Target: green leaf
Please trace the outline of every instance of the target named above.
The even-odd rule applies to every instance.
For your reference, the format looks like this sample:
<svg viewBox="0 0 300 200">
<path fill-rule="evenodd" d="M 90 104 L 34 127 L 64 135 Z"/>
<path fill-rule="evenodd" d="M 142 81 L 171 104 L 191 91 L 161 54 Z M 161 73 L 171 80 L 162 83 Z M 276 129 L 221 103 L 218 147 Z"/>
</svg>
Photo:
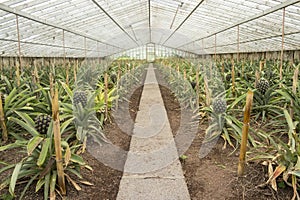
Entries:
<svg viewBox="0 0 300 200">
<path fill-rule="evenodd" d="M 66 170 L 72 173 L 78 177 L 80 179 L 82 179 L 83 178 L 80 173 L 80 172 L 75 169 L 71 168 L 67 168 Z"/>
<path fill-rule="evenodd" d="M 51 139 L 50 138 L 46 138 L 43 143 L 42 149 L 39 156 L 37 163 L 37 164 L 40 168 L 44 163 L 48 154 L 49 147 L 51 143 Z"/>
<path fill-rule="evenodd" d="M 21 112 L 15 111 L 15 113 L 19 116 L 28 124 L 32 127 L 36 126 L 35 125 L 35 123 L 28 114 Z"/>
<path fill-rule="evenodd" d="M 35 129 L 34 127 L 29 124 L 25 123 L 25 122 L 13 117 L 9 117 L 8 120 L 11 121 L 12 121 L 18 124 L 26 130 L 33 136 L 37 136 L 40 135 Z"/>
<path fill-rule="evenodd" d="M 0 147 L 0 151 L 3 151 L 14 148 L 22 147 L 26 145 L 26 144 L 25 140 L 24 142 L 18 140 L 14 143 L 3 146 Z"/>
<path fill-rule="evenodd" d="M 23 163 L 22 162 L 18 162 L 20 163 L 17 163 L 11 177 L 9 188 L 9 190 L 10 194 L 14 196 L 14 192 L 17 179 L 18 179 L 19 173 L 21 169 Z"/>
<path fill-rule="evenodd" d="M 44 199 L 47 200 L 49 195 L 50 182 L 51 174 L 52 173 L 47 173 L 45 177 L 44 192 Z"/>
<path fill-rule="evenodd" d="M 5 99 L 4 110 L 7 110 L 9 105 L 11 104 L 13 97 L 15 97 L 17 93 L 17 89 L 15 88 L 13 88 L 13 89 Z"/>
<path fill-rule="evenodd" d="M 45 183 L 45 179 L 44 178 L 40 178 L 42 179 L 39 179 L 36 185 L 35 192 L 38 192 Z"/>
<path fill-rule="evenodd" d="M 55 188 L 57 176 L 57 172 L 55 171 L 53 171 L 50 181 L 50 199 L 55 199 Z"/>
<path fill-rule="evenodd" d="M 0 174 L 4 173 L 3 172 L 12 168 L 15 167 L 15 164 L 10 164 L 12 165 L 8 165 L 6 166 L 1 168 L 0 170 Z"/>
<path fill-rule="evenodd" d="M 38 136 L 34 137 L 28 142 L 27 147 L 27 151 L 28 155 L 31 155 L 32 153 L 35 149 L 44 139 L 42 137 Z"/>
<path fill-rule="evenodd" d="M 82 157 L 78 155 L 74 154 L 72 154 L 70 160 L 75 163 L 77 163 L 81 165 L 85 165 L 85 163 Z"/>
<path fill-rule="evenodd" d="M 60 82 L 64 89 L 67 94 L 68 94 L 70 100 L 71 99 L 73 98 L 73 92 L 72 91 L 67 84 L 61 81 Z"/>
<path fill-rule="evenodd" d="M 291 117 L 286 109 L 284 109 L 284 114 L 290 130 L 292 133 L 295 129 L 295 127 Z"/>
<path fill-rule="evenodd" d="M 287 173 L 293 175 L 294 175 L 300 178 L 300 170 L 294 170 L 296 171 L 291 171 Z"/>
<path fill-rule="evenodd" d="M 69 119 L 63 123 L 62 122 L 61 129 L 61 134 L 63 134 L 66 128 L 74 121 L 74 117 L 73 117 Z"/>
</svg>

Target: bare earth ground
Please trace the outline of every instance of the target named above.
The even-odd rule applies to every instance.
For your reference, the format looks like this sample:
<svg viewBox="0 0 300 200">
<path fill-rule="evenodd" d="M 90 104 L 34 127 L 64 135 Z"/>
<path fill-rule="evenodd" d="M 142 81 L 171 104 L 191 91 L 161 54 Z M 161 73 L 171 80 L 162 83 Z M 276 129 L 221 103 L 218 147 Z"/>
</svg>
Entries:
<svg viewBox="0 0 300 200">
<path fill-rule="evenodd" d="M 282 189 L 277 193 L 268 187 L 264 188 L 256 188 L 257 185 L 263 183 L 267 180 L 265 168 L 259 164 L 251 163 L 247 165 L 247 170 L 243 179 L 236 176 L 238 159 L 237 152 L 232 153 L 233 149 L 228 147 L 222 151 L 223 143 L 222 138 L 208 156 L 202 159 L 198 157 L 200 147 L 204 137 L 204 133 L 208 123 L 204 120 L 199 126 L 198 134 L 185 154 L 187 158 L 181 162 L 190 194 L 192 200 L 240 200 L 244 199 L 249 200 L 289 200 L 292 196 L 292 191 L 290 188 Z M 80 185 L 82 190 L 78 192 L 68 184 L 68 195 L 67 199 L 74 200 L 82 199 L 91 200 L 115 200 L 118 192 L 120 180 L 123 173 L 104 165 L 87 152 L 83 156 L 85 160 L 93 169 L 93 173 L 83 168 L 81 172 L 84 179 L 94 184 L 93 186 Z M 172 130 L 175 134 L 180 125 L 180 107 L 170 90 L 162 86 L 160 86 Z M 131 137 L 120 130 L 114 120 L 110 123 L 105 125 L 105 132 L 107 136 L 112 142 L 125 150 L 129 150 L 130 140 Z M 138 88 L 131 98 L 130 109 L 131 118 L 135 119 L 138 108 L 142 88 Z M 4 160 L 10 162 L 16 162 L 22 157 L 17 149 L 0 154 L 0 160 Z M 43 199 L 43 193 L 34 193 L 34 187 L 31 187 L 24 198 L 29 200 L 36 199 L 36 200 Z M 16 194 L 19 195 L 25 185 L 19 184 L 16 189 Z M 0 199 L 5 199 L 2 195 L 8 192 L 8 190 L 0 191 Z M 0 182 L 6 176 L 0 175 Z M 163 81 L 159 76 L 158 81 Z M 134 128 L 129 124 L 129 129 Z"/>
<path fill-rule="evenodd" d="M 199 150 L 205 135 L 205 131 L 208 125 L 205 119 L 200 123 L 197 135 L 192 144 L 184 155 L 187 155 L 186 159 L 182 160 L 182 166 L 190 194 L 192 200 L 273 200 L 289 200 L 293 197 L 292 188 L 280 189 L 278 193 L 277 193 L 269 187 L 263 188 L 255 187 L 267 181 L 268 177 L 266 176 L 267 172 L 265 167 L 259 164 L 253 163 L 248 163 L 246 167 L 246 171 L 243 178 L 238 178 L 237 175 L 238 156 L 239 150 L 234 151 L 233 149 L 227 146 L 227 148 L 223 150 L 223 139 L 220 138 L 217 144 L 205 158 L 201 159 L 199 157 Z M 180 125 L 180 106 L 176 98 L 169 89 L 161 85 L 159 86 L 163 97 L 171 127 L 174 135 L 176 133 Z M 157 77 L 160 83 L 164 81 L 157 72 Z"/>
</svg>

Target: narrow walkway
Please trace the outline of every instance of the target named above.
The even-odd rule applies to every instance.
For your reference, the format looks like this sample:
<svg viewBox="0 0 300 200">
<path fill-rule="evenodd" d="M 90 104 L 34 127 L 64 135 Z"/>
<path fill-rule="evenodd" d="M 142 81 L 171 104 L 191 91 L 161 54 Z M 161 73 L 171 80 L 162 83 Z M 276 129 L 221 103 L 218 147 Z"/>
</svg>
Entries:
<svg viewBox="0 0 300 200">
<path fill-rule="evenodd" d="M 124 168 L 124 173 L 120 183 L 117 200 L 189 200 L 190 198 L 186 183 L 183 174 L 180 162 L 178 159 L 177 151 L 168 119 L 155 74 L 152 64 L 150 64 L 148 70 L 137 116 L 134 128 L 134 132 L 131 141 L 130 148 Z"/>
</svg>

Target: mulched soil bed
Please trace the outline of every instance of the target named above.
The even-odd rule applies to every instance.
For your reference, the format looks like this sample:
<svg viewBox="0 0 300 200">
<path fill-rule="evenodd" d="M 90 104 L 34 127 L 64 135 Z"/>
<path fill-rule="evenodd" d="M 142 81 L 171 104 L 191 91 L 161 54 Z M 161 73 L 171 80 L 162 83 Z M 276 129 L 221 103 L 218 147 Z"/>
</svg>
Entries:
<svg viewBox="0 0 300 200">
<path fill-rule="evenodd" d="M 97 200 L 112 200 L 116 199 L 119 187 L 119 184 L 123 174 L 123 172 L 111 168 L 105 165 L 99 161 L 92 155 L 87 151 L 82 155 L 87 164 L 93 168 L 92 172 L 84 168 L 81 172 L 83 180 L 87 181 L 93 184 L 93 186 L 87 186 L 80 183 L 81 191 L 77 191 L 74 187 L 67 183 L 67 199 L 72 200 Z M 124 133 L 117 125 L 113 118 L 110 123 L 106 124 L 104 128 L 104 131 L 109 140 L 115 145 L 118 146 L 126 151 L 130 150 L 129 149 L 131 137 L 129 133 Z M 134 121 L 138 110 L 141 94 L 144 87 L 139 87 L 133 94 L 130 99 L 129 107 L 130 111 L 130 118 Z M 22 157 L 17 149 L 13 149 L 5 152 L 0 155 L 0 160 L 8 162 L 18 162 Z M 24 199 L 30 200 L 34 199 L 38 200 L 43 199 L 43 191 L 35 193 L 35 185 L 34 183 L 30 189 L 26 193 Z M 21 184 L 17 186 L 15 191 L 16 195 L 21 194 L 24 184 Z M 126 127 L 126 130 L 133 130 L 133 124 L 127 122 L 128 118 L 124 118 L 124 123 L 131 127 Z M 8 193 L 8 190 L 4 190 L 0 192 L 0 200 L 3 194 Z M 5 178 L 5 174 L 0 176 L 0 181 Z M 122 103 L 118 106 L 122 107 Z"/>
<path fill-rule="evenodd" d="M 253 163 L 248 163 L 246 167 L 246 171 L 243 178 L 238 178 L 237 174 L 238 156 L 239 150 L 234 151 L 231 147 L 227 146 L 227 148 L 223 149 L 224 141 L 220 138 L 217 144 L 205 158 L 199 159 L 199 150 L 205 135 L 205 131 L 208 126 L 208 123 L 205 119 L 200 121 L 198 132 L 190 147 L 185 153 L 187 158 L 181 162 L 190 195 L 192 200 L 255 200 L 291 200 L 293 193 L 291 188 L 281 189 L 277 193 L 268 186 L 264 188 L 257 188 L 257 186 L 267 181 L 268 177 L 266 176 L 267 172 L 265 167 L 259 164 Z M 161 83 L 160 88 L 164 102 L 167 111 L 170 124 L 174 135 L 176 134 L 180 126 L 180 118 L 181 116 L 180 105 L 173 93 L 167 87 L 161 86 L 166 84 L 158 72 L 156 75 L 159 82 Z"/>
<path fill-rule="evenodd" d="M 234 152 L 229 146 L 222 151 L 223 141 L 221 138 L 209 155 L 202 159 L 199 158 L 199 150 L 201 146 L 208 123 L 204 119 L 199 126 L 198 132 L 193 142 L 185 154 L 188 157 L 182 161 L 182 165 L 189 192 L 192 200 L 240 200 L 244 199 L 249 200 L 287 200 L 292 198 L 292 191 L 290 188 L 280 189 L 278 193 L 274 192 L 270 187 L 259 188 L 255 187 L 267 181 L 266 172 L 266 168 L 261 165 L 253 163 L 248 163 L 246 173 L 243 178 L 237 178 L 238 151 Z M 84 179 L 94 184 L 93 186 L 80 185 L 82 190 L 78 192 L 68 184 L 68 199 L 73 200 L 90 200 L 94 199 L 105 200 L 115 200 L 117 195 L 121 178 L 123 173 L 106 166 L 96 159 L 90 154 L 87 151 L 83 156 L 87 163 L 94 169 L 92 173 L 86 169 L 82 169 L 82 175 Z M 167 112 L 170 124 L 174 135 L 175 135 L 180 126 L 180 105 L 170 90 L 161 85 L 160 88 Z M 130 140 L 130 136 L 119 129 L 113 118 L 111 123 L 105 125 L 104 131 L 111 142 L 125 150 L 129 150 Z M 141 87 L 135 91 L 130 100 L 130 114 L 132 119 L 135 119 L 138 108 L 140 98 L 143 88 Z M 15 162 L 22 158 L 18 150 L 10 150 L 0 155 L 0 160 Z M 27 193 L 25 199 L 42 199 L 43 193 L 34 193 L 34 186 Z M 16 194 L 20 194 L 24 185 L 17 185 Z M 132 123 L 128 123 L 130 131 L 133 127 Z M 158 81 L 163 82 L 161 77 L 157 75 Z M 0 196 L 5 192 L 9 192 L 6 190 L 0 192 Z M 3 180 L 4 175 L 0 175 L 0 180 Z M 129 119 L 125 119 L 124 123 Z"/>
</svg>

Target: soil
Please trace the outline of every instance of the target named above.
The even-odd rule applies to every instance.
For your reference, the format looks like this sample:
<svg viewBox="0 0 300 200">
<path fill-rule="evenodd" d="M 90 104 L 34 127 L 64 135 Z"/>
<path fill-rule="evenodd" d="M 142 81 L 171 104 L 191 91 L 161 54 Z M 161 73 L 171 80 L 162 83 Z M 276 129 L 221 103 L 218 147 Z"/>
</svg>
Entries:
<svg viewBox="0 0 300 200">
<path fill-rule="evenodd" d="M 204 138 L 204 134 L 208 124 L 206 120 L 202 119 L 199 125 L 197 134 L 190 147 L 184 154 L 186 158 L 181 160 L 182 166 L 190 195 L 192 200 L 262 200 L 287 200 L 292 198 L 292 189 L 288 188 L 279 190 L 278 194 L 269 187 L 261 188 L 256 187 L 267 180 L 265 167 L 256 163 L 247 163 L 245 176 L 241 178 L 237 177 L 238 152 L 229 147 L 223 149 L 223 141 L 221 138 L 217 144 L 209 154 L 204 158 L 200 159 L 198 155 L 200 147 Z M 82 191 L 76 191 L 73 187 L 68 184 L 68 199 L 73 200 L 81 199 L 92 200 L 115 200 L 118 192 L 120 180 L 122 176 L 122 172 L 104 165 L 95 158 L 90 153 L 86 152 L 83 156 L 88 165 L 93 168 L 93 172 L 83 168 L 81 172 L 84 180 L 91 182 L 94 186 L 87 186 L 80 184 Z M 160 87 L 163 99 L 165 104 L 173 134 L 175 135 L 179 129 L 181 113 L 179 104 L 171 91 L 161 85 Z M 110 123 L 106 124 L 104 130 L 107 136 L 111 142 L 125 150 L 129 150 L 130 141 L 131 137 L 127 134 L 120 130 L 113 118 Z M 130 114 L 132 119 L 135 119 L 141 94 L 143 88 L 141 87 L 135 91 L 130 100 Z M 21 157 L 18 150 L 7 151 L 0 155 L 0 161 L 17 162 Z M 24 199 L 43 199 L 43 193 L 34 193 L 34 186 L 26 194 Z M 16 194 L 19 195 L 25 185 L 19 184 L 16 189 Z M 0 191 L 0 199 L 3 194 L 8 192 L 8 190 Z M 128 129 L 132 130 L 133 124 L 128 123 Z M 5 177 L 0 174 L 0 182 Z M 159 82 L 163 80 L 158 76 Z M 124 122 L 129 119 L 124 118 Z M 126 156 L 121 163 L 126 159 Z"/>
<path fill-rule="evenodd" d="M 208 155 L 201 159 L 199 156 L 199 151 L 205 135 L 205 131 L 208 126 L 208 123 L 206 119 L 201 119 L 199 125 L 197 134 L 190 147 L 184 154 L 186 158 L 181 160 L 183 170 L 190 195 L 192 200 L 255 200 L 288 200 L 292 199 L 293 193 L 291 188 L 279 189 L 277 193 L 269 186 L 262 188 L 256 187 L 266 182 L 268 180 L 266 167 L 257 163 L 247 163 L 244 176 L 239 178 L 237 175 L 237 171 L 239 150 L 235 150 L 228 146 L 224 149 L 224 141 L 220 138 L 216 145 Z M 157 75 L 157 80 L 161 83 L 160 88 L 164 102 L 167 111 L 170 124 L 174 135 L 175 135 L 180 126 L 181 111 L 180 105 L 175 96 L 170 90 L 162 85 L 166 84 L 158 72 Z"/>
</svg>

